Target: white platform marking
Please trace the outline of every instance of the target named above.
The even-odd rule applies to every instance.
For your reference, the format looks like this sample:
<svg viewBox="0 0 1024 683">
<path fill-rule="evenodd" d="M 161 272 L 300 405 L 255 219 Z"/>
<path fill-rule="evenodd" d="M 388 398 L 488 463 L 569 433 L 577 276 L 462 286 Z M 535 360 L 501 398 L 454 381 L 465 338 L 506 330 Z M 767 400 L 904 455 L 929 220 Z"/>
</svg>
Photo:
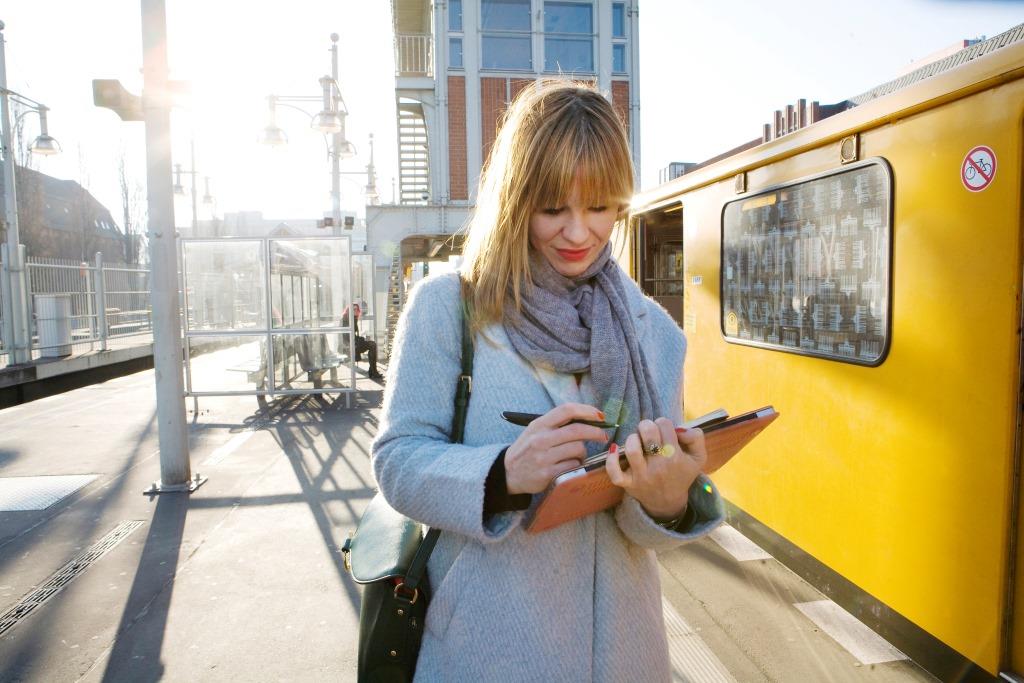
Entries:
<svg viewBox="0 0 1024 683">
<path fill-rule="evenodd" d="M 663 596 L 662 600 L 672 672 L 672 680 L 684 683 L 735 683 L 735 680 L 717 657 Z"/>
<path fill-rule="evenodd" d="M 89 474 L 87 475 L 67 475 L 0 478 L 0 512 L 43 510 L 96 479 L 99 475 Z"/>
<path fill-rule="evenodd" d="M 722 524 L 708 535 L 739 562 L 745 561 L 769 559 L 773 557 L 730 525 Z"/>
<path fill-rule="evenodd" d="M 238 448 L 254 435 L 255 431 L 246 431 L 235 436 L 212 452 L 208 458 L 202 464 L 203 467 L 212 466 L 220 462 Z"/>
<path fill-rule="evenodd" d="M 823 631 L 830 636 L 863 664 L 874 664 L 909 659 L 905 655 L 831 600 L 812 601 L 793 605 L 798 609 Z"/>
</svg>

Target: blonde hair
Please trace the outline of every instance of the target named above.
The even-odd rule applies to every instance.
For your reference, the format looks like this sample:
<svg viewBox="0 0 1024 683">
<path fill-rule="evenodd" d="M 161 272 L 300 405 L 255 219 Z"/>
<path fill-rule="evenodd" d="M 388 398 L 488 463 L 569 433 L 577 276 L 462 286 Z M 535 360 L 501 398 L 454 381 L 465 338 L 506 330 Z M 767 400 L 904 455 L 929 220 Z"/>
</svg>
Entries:
<svg viewBox="0 0 1024 683">
<path fill-rule="evenodd" d="M 623 212 L 633 192 L 633 165 L 624 127 L 608 101 L 590 84 L 551 79 L 534 82 L 517 96 L 506 113 L 480 179 L 476 211 L 471 222 L 465 248 L 463 273 L 472 307 L 473 329 L 502 320 L 507 295 L 511 294 L 513 304 L 520 310 L 523 287 L 532 285 L 529 263 L 529 223 L 532 214 L 542 208 L 562 206 L 577 186 L 580 200 L 588 205 L 615 202 Z"/>
</svg>

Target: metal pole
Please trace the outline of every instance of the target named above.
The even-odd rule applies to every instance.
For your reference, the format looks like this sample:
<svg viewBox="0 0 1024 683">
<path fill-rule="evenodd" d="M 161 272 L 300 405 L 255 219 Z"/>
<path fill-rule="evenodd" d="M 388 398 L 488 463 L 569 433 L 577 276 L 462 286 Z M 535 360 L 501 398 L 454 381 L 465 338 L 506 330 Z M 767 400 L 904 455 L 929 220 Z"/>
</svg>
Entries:
<svg viewBox="0 0 1024 683">
<path fill-rule="evenodd" d="M 30 272 L 27 260 L 27 247 L 22 244 L 18 244 L 19 258 L 19 262 L 22 266 L 21 271 L 15 274 L 19 279 L 19 286 L 23 294 L 26 315 L 25 319 L 26 329 L 25 343 L 26 361 L 30 363 L 32 359 L 33 321 L 34 310 L 32 304 L 32 292 Z"/>
<path fill-rule="evenodd" d="M 8 364 L 13 364 L 12 348 L 13 344 L 13 333 L 11 305 L 10 274 L 7 269 L 10 263 L 7 244 L 0 244 L 0 304 L 2 308 L 0 312 L 0 322 L 4 323 L 1 331 L 4 349 L 8 356 Z"/>
<path fill-rule="evenodd" d="M 97 316 L 96 319 L 101 352 L 106 351 L 108 347 L 107 344 L 108 330 L 106 314 L 105 297 L 105 286 L 103 266 L 103 257 L 102 252 L 95 252 L 95 287 L 94 285 Z"/>
<path fill-rule="evenodd" d="M 98 337 L 97 328 L 98 315 L 95 310 L 96 306 L 94 291 L 94 278 L 89 278 L 89 266 L 87 261 L 80 261 L 80 271 L 83 282 L 87 318 L 89 330 L 89 339 L 90 351 L 95 350 L 95 343 Z"/>
<path fill-rule="evenodd" d="M 331 163 L 333 236 L 340 237 L 343 233 L 341 213 L 340 172 L 340 151 L 344 138 L 344 126 L 340 132 L 331 135 L 332 144 L 329 153 Z M 332 245 L 331 251 L 332 257 L 331 305 L 333 319 L 339 319 L 345 306 L 348 305 L 350 313 L 350 323 L 353 322 L 351 287 L 348 291 L 348 301 L 341 300 L 344 291 L 338 291 L 337 285 L 344 287 L 343 283 L 337 281 L 344 267 L 350 268 L 350 251 L 348 264 L 342 264 L 338 255 L 337 245 Z M 338 55 L 338 34 L 333 32 L 330 36 L 331 42 L 332 82 L 331 86 L 332 100 L 332 109 L 340 114 L 340 93 L 338 83 L 339 74 Z M 350 360 L 354 387 L 354 356 L 350 353 Z"/>
<path fill-rule="evenodd" d="M 25 289 L 25 265 L 22 251 L 19 247 L 20 239 L 17 213 L 16 182 L 15 176 L 16 170 L 13 151 L 5 59 L 5 40 L 3 34 L 4 24 L 0 20 L 0 118 L 0 142 L 4 159 L 4 219 L 6 227 L 6 242 L 7 250 L 4 270 L 8 275 L 10 323 L 5 322 L 5 345 L 9 354 L 9 364 L 28 363 L 31 359 L 31 353 L 28 323 L 28 304 Z"/>
<path fill-rule="evenodd" d="M 334 234 L 339 237 L 342 233 L 341 220 L 340 169 L 340 151 L 343 140 L 343 130 L 332 134 L 332 143 L 330 152 L 332 180 L 332 216 L 334 228 Z M 338 88 L 339 69 L 338 62 L 338 52 L 337 45 L 339 38 L 338 34 L 332 33 L 330 37 L 332 42 L 331 48 L 332 60 L 332 94 L 334 111 L 340 112 L 340 100 Z"/>
<path fill-rule="evenodd" d="M 182 345 L 178 294 L 171 164 L 170 115 L 166 36 L 165 0 L 142 0 L 143 98 L 146 136 L 149 237 L 151 253 L 151 303 L 153 311 L 154 358 L 161 474 L 160 482 L 153 485 L 149 492 L 192 490 L 200 481 L 192 482 L 188 446 L 182 370 Z"/>
<path fill-rule="evenodd" d="M 192 234 L 193 239 L 199 237 L 197 230 L 198 221 L 197 220 L 197 190 L 195 152 L 195 140 L 193 131 L 190 141 L 191 167 L 190 169 L 191 177 L 191 186 Z"/>
</svg>

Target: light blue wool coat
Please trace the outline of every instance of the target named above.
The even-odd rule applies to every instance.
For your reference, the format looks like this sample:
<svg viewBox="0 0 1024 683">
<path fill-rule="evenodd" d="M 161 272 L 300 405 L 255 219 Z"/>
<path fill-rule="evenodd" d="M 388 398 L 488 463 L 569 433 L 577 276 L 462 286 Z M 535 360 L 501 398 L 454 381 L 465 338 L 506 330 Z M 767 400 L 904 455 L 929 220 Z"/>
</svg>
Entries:
<svg viewBox="0 0 1024 683">
<path fill-rule="evenodd" d="M 716 493 L 691 497 L 701 520 L 689 533 L 679 534 L 663 529 L 629 496 L 617 507 L 533 536 L 524 532 L 522 511 L 482 517 L 485 481 L 493 461 L 523 430 L 501 419 L 502 410 L 545 413 L 559 403 L 593 397 L 586 377 L 579 388 L 574 379 L 539 370 L 515 353 L 501 325 L 491 325 L 476 337 L 472 392 L 463 444 L 450 444 L 453 399 L 461 360 L 460 283 L 454 272 L 422 281 L 414 290 L 397 327 L 396 350 L 389 365 L 382 421 L 372 449 L 375 478 L 388 503 L 406 516 L 443 530 L 427 568 L 433 591 L 415 681 L 580 681 L 615 682 L 668 681 L 671 677 L 655 551 L 673 548 L 706 534 L 723 520 L 723 507 Z M 624 275 L 638 336 L 670 419 L 680 423 L 681 371 L 685 350 L 684 335 L 668 314 Z"/>
</svg>

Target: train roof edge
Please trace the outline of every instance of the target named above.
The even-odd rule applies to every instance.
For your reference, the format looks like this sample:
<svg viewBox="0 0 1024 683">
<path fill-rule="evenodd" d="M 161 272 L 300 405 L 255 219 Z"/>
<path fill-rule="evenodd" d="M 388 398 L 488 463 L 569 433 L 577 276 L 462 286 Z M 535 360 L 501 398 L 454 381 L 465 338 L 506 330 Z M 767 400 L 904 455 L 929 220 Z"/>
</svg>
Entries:
<svg viewBox="0 0 1024 683">
<path fill-rule="evenodd" d="M 928 64 L 849 99 L 822 108 L 830 109 L 829 115 L 803 128 L 767 142 L 757 138 L 701 163 L 688 172 L 668 182 L 637 193 L 634 197 L 631 212 L 649 210 L 674 201 L 679 194 L 726 179 L 740 173 L 799 153 L 857 132 L 951 100 L 971 95 L 996 80 L 1013 80 L 1024 76 L 1024 22 L 989 39 L 975 43 L 947 57 Z"/>
</svg>

